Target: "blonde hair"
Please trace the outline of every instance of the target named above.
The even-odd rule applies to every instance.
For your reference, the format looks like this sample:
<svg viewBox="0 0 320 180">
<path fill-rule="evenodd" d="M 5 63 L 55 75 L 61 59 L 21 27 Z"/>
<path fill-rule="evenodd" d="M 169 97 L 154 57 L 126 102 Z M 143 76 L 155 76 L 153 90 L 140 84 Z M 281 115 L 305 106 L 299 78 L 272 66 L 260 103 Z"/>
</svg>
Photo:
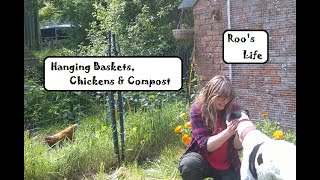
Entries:
<svg viewBox="0 0 320 180">
<path fill-rule="evenodd" d="M 229 78 L 225 76 L 221 75 L 216 75 L 201 89 L 193 104 L 194 104 L 198 105 L 202 114 L 202 118 L 204 119 L 206 125 L 215 132 L 216 130 L 217 113 L 214 101 L 220 96 L 229 98 L 230 100 L 226 105 L 223 111 L 222 112 L 222 117 L 224 120 L 225 115 L 229 113 L 231 109 L 233 103 L 235 99 L 235 92 L 232 84 Z M 222 127 L 226 129 L 226 123 L 223 119 L 222 122 Z"/>
</svg>

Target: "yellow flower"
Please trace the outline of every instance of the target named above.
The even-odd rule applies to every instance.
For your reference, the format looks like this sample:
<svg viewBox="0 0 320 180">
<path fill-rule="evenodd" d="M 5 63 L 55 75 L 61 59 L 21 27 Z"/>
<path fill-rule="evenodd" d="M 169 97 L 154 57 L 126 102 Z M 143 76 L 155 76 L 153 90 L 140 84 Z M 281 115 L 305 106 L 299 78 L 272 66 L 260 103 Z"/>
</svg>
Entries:
<svg viewBox="0 0 320 180">
<path fill-rule="evenodd" d="M 276 130 L 273 134 L 274 139 L 283 139 L 284 137 L 284 133 L 282 131 L 278 130 Z"/>
<path fill-rule="evenodd" d="M 182 131 L 182 127 L 181 126 L 177 126 L 174 131 L 176 132 L 174 133 L 180 133 Z"/>
<path fill-rule="evenodd" d="M 188 138 L 188 135 L 186 134 L 184 134 L 181 139 L 184 141 Z"/>
<path fill-rule="evenodd" d="M 182 115 L 181 113 L 179 117 L 182 119 L 185 117 L 186 113 L 182 113 Z"/>
<path fill-rule="evenodd" d="M 184 125 L 185 128 L 191 128 L 192 127 L 191 122 L 186 122 Z"/>
<path fill-rule="evenodd" d="M 268 114 L 267 113 L 263 113 L 262 112 L 261 117 L 268 117 Z"/>
</svg>

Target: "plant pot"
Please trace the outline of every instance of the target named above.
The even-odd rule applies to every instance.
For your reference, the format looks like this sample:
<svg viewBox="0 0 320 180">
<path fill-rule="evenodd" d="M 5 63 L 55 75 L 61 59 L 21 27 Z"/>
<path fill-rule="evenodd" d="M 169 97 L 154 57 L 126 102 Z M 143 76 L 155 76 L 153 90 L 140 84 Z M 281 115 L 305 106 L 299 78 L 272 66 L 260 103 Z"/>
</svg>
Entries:
<svg viewBox="0 0 320 180">
<path fill-rule="evenodd" d="M 193 29 L 173 29 L 172 32 L 175 39 L 179 41 L 182 40 L 192 40 L 193 38 L 194 33 Z"/>
</svg>

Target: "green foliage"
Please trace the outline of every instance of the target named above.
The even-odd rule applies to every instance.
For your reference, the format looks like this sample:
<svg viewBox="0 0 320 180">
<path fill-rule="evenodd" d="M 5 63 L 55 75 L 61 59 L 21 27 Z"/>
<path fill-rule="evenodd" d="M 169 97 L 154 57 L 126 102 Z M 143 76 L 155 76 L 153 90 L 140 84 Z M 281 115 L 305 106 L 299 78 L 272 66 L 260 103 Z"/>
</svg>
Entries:
<svg viewBox="0 0 320 180">
<path fill-rule="evenodd" d="M 38 180 L 43 179 L 46 177 L 46 173 L 50 172 L 51 166 L 52 168 L 49 157 L 46 157 L 49 155 L 48 150 L 50 150 L 46 147 L 42 145 L 44 144 L 40 141 L 32 141 L 28 136 L 26 132 L 24 135 L 24 179 L 36 179 L 34 180 L 40 179 Z"/>
<path fill-rule="evenodd" d="M 43 60 L 49 56 L 65 56 L 72 55 L 72 51 L 65 48 L 57 49 L 53 49 L 47 48 L 49 49 L 36 50 L 32 51 L 32 52 L 36 59 L 36 63 L 31 66 L 26 66 L 24 69 L 24 76 L 26 83 L 31 83 L 31 81 L 36 84 L 38 85 L 42 85 L 43 83 Z"/>
<path fill-rule="evenodd" d="M 39 10 L 39 16 L 40 24 L 50 24 L 57 23 L 55 24 L 64 23 L 69 23 L 76 27 L 66 33 L 71 37 L 64 41 L 63 45 L 71 47 L 76 48 L 78 44 L 82 43 L 86 43 L 86 29 L 90 29 L 90 24 L 93 20 L 92 12 L 93 10 L 91 1 L 83 0 L 58 0 L 60 1 L 53 0 L 49 0 L 51 1 L 46 1 L 43 5 Z"/>
<path fill-rule="evenodd" d="M 283 132 L 284 136 L 283 135 L 283 140 L 285 140 L 292 143 L 296 144 L 296 133 L 290 130 L 282 130 L 282 129 L 279 122 L 274 120 L 269 119 L 266 115 L 262 120 L 256 123 L 256 128 L 260 130 L 268 136 L 272 138 L 274 138 L 274 134 L 277 130 Z"/>
<path fill-rule="evenodd" d="M 77 179 L 81 178 L 84 174 L 92 171 L 97 172 L 101 163 L 104 162 L 108 162 L 107 166 L 113 166 L 113 162 L 115 161 L 115 157 L 112 153 L 113 151 L 111 137 L 112 133 L 110 128 L 106 128 L 105 124 L 99 120 L 95 119 L 85 119 L 75 133 L 76 141 L 64 143 L 63 148 L 51 148 L 46 144 L 44 144 L 42 140 L 43 136 L 38 134 L 38 139 L 29 139 L 26 133 L 25 135 L 24 156 L 24 179 Z M 45 129 L 41 133 L 48 133 Z"/>
<path fill-rule="evenodd" d="M 86 115 L 88 115 L 96 111 L 96 103 L 99 103 L 100 97 L 93 96 L 87 92 L 78 92 L 74 91 L 66 92 L 46 91 L 42 85 L 37 84 L 31 80 L 25 79 L 24 88 L 24 119 L 25 127 L 36 122 L 40 125 L 51 125 L 54 123 L 60 122 L 66 123 L 75 122 L 81 119 Z"/>
<path fill-rule="evenodd" d="M 164 145 L 172 143 L 177 144 L 175 136 L 174 136 L 172 127 L 179 123 L 176 117 L 179 116 L 180 111 L 185 111 L 188 107 L 184 103 L 180 102 L 165 105 L 162 109 L 149 109 L 148 111 L 135 113 L 131 116 L 128 117 L 130 122 L 129 126 L 124 129 L 130 130 L 127 134 L 129 137 L 128 141 L 136 142 L 130 145 L 125 145 L 130 149 L 135 152 L 131 155 L 127 155 L 126 160 L 130 162 L 138 157 L 138 161 L 146 159 L 157 155 L 158 150 L 161 150 L 164 146 Z M 140 141 L 144 139 L 144 146 L 142 150 L 139 154 L 138 153 L 141 146 Z M 137 153 L 138 154 L 140 156 L 136 157 Z"/>
<path fill-rule="evenodd" d="M 72 32 L 68 33 L 71 37 L 69 43 L 70 47 L 77 47 L 74 45 L 79 45 L 80 52 L 76 55 L 101 56 L 106 55 L 107 31 L 111 31 L 116 34 L 118 48 L 120 48 L 121 55 L 128 56 L 170 56 L 177 54 L 179 47 L 179 43 L 172 36 L 172 29 L 175 29 L 180 21 L 181 10 L 177 9 L 178 5 L 182 2 L 179 0 L 173 0 L 155 1 L 151 0 L 141 1 L 133 1 L 129 0 L 119 1 L 112 0 L 98 1 L 74 0 L 63 0 L 61 1 L 52 0 L 44 2 L 39 11 L 41 23 L 51 22 L 52 23 L 63 23 L 67 22 L 80 27 Z M 187 26 L 193 26 L 192 12 L 186 11 L 185 13 L 189 14 L 188 21 L 182 24 L 190 22 Z"/>
<path fill-rule="evenodd" d="M 160 109 L 168 103 L 173 103 L 177 101 L 181 101 L 185 98 L 186 94 L 182 92 L 177 92 L 175 93 L 162 91 L 158 92 L 152 92 L 154 91 L 148 92 L 139 92 L 129 91 L 124 93 L 123 94 L 123 98 L 124 106 L 125 110 L 128 110 L 128 104 L 129 102 L 132 109 L 132 110 L 137 111 L 144 111 L 156 108 Z"/>
<path fill-rule="evenodd" d="M 28 81 L 28 79 L 29 79 L 36 83 L 41 83 L 43 80 L 43 68 L 42 64 L 37 62 L 38 63 L 34 63 L 36 64 L 30 66 L 26 66 L 24 69 L 24 76 L 26 81 Z"/>
<path fill-rule="evenodd" d="M 32 51 L 39 60 L 39 66 L 30 68 L 25 71 L 26 76 L 25 77 L 24 91 L 25 125 L 27 126 L 32 122 L 37 122 L 41 124 L 51 124 L 57 122 L 70 122 L 77 121 L 86 115 L 94 113 L 101 113 L 103 110 L 108 113 L 108 98 L 105 92 L 73 92 L 75 91 L 66 92 L 46 91 L 43 87 L 43 60 L 48 56 L 59 56 L 72 55 L 72 51 L 64 48 L 55 50 L 49 49 L 38 51 Z M 143 92 L 137 91 L 127 91 L 122 93 L 124 113 L 128 113 L 128 106 L 130 105 L 131 110 L 134 112 L 140 112 L 147 111 L 151 109 L 161 109 L 165 104 L 185 100 L 186 104 L 188 104 L 185 83 L 182 90 L 177 92 L 161 91 L 147 91 Z M 191 97 L 196 91 L 197 85 L 191 85 Z"/>
<path fill-rule="evenodd" d="M 267 119 L 264 119 L 262 120 L 256 124 L 256 128 L 260 130 L 266 134 L 267 136 L 272 137 L 273 137 L 273 134 L 275 131 L 280 129 L 280 125 L 279 122 Z"/>
<path fill-rule="evenodd" d="M 60 13 L 56 13 L 60 11 L 50 2 L 46 2 L 44 6 L 43 7 L 39 9 L 39 22 L 43 23 L 44 22 L 50 22 L 55 23 L 59 22 L 60 17 Z"/>
<path fill-rule="evenodd" d="M 36 51 L 33 51 L 33 53 L 38 60 L 39 58 L 39 62 L 42 64 L 45 58 L 47 58 L 49 56 L 75 56 L 75 50 L 71 48 L 70 48 L 60 47 L 62 48 L 57 48 L 53 49 L 49 48 L 44 48 L 40 50 Z"/>
<path fill-rule="evenodd" d="M 107 0 L 102 3 L 94 3 L 93 5 L 94 9 L 93 14 L 95 21 L 91 23 L 91 27 L 88 33 L 88 39 L 91 43 L 87 46 L 80 46 L 81 50 L 80 55 L 105 55 L 105 51 L 107 48 L 107 33 L 109 30 L 116 34 L 117 44 L 120 49 L 121 55 L 128 56 L 152 56 L 173 55 L 177 50 L 176 43 L 170 31 L 176 27 L 178 14 L 177 6 L 180 1 L 133 1 L 125 0 L 127 1 L 121 1 Z"/>
<path fill-rule="evenodd" d="M 296 133 L 290 130 L 286 130 L 285 132 L 284 130 L 284 140 L 291 142 L 295 144 L 296 144 Z"/>
<path fill-rule="evenodd" d="M 58 23 L 68 22 L 74 25 L 80 25 L 86 28 L 90 25 L 89 24 L 93 19 L 92 14 L 91 16 L 92 10 L 92 8 L 91 1 L 83 0 L 60 0 L 58 1 L 54 0 L 50 0 L 45 2 L 43 7 L 39 10 L 41 11 L 43 16 L 42 20 L 48 19 L 49 20 L 53 20 L 51 19 L 57 20 Z"/>
<path fill-rule="evenodd" d="M 108 171 L 115 166 L 115 157 L 113 153 L 113 146 L 108 103 L 108 99 L 103 92 L 48 92 L 43 89 L 41 68 L 37 77 L 30 73 L 25 79 L 25 108 L 25 125 L 33 121 L 48 125 L 41 134 L 51 134 L 57 132 L 58 126 L 72 123 L 76 121 L 81 125 L 76 132 L 76 141 L 68 144 L 60 149 L 51 149 L 40 140 L 30 140 L 25 135 L 25 179 L 78 179 L 88 173 L 97 172 L 103 177 L 103 171 Z M 193 44 L 179 44 L 173 39 L 171 31 L 177 26 L 179 15 L 178 5 L 180 0 L 151 1 L 127 0 L 123 1 L 107 0 L 102 2 L 77 0 L 67 1 L 46 0 L 52 6 L 42 9 L 48 20 L 51 15 L 55 16 L 57 22 L 71 21 L 75 24 L 81 24 L 83 29 L 87 29 L 87 36 L 88 44 L 84 43 L 80 44 L 77 50 L 60 49 L 39 51 L 35 53 L 41 64 L 46 56 L 65 56 L 69 55 L 76 56 L 105 56 L 108 48 L 107 33 L 110 29 L 116 36 L 117 45 L 120 49 L 121 55 L 129 56 L 134 55 L 175 55 L 180 46 L 189 46 Z M 178 92 L 123 92 L 123 104 L 125 115 L 125 151 L 126 164 L 135 161 L 139 164 L 148 158 L 154 158 L 167 146 L 177 145 L 184 148 L 181 144 L 177 142 L 172 128 L 181 123 L 177 117 L 182 112 L 187 111 L 188 105 L 186 98 L 186 87 Z M 191 93 L 195 86 L 191 85 Z"/>
<path fill-rule="evenodd" d="M 24 13 L 26 14 L 30 14 L 37 10 L 38 10 L 38 0 L 24 0 Z"/>
<path fill-rule="evenodd" d="M 91 176 L 97 173 L 102 177 L 103 172 L 108 172 L 115 167 L 116 156 L 113 152 L 113 144 L 112 129 L 110 123 L 110 118 L 104 119 L 100 117 L 96 118 L 86 118 L 81 121 L 79 126 L 75 133 L 75 142 L 66 142 L 63 147 L 51 149 L 47 144 L 43 143 L 42 137 L 46 134 L 53 134 L 63 127 L 55 125 L 49 128 L 43 129 L 38 133 L 37 137 L 29 138 L 25 133 L 24 159 L 25 157 L 25 171 L 24 173 L 25 179 L 78 179 L 84 176 Z M 177 143 L 171 127 L 173 127 L 180 122 L 176 119 L 180 112 L 185 112 L 188 106 L 181 102 L 168 104 L 161 109 L 151 109 L 147 111 L 134 113 L 130 116 L 128 115 L 124 117 L 125 143 L 125 163 L 128 164 L 135 162 L 139 164 L 147 159 L 152 160 L 160 154 L 165 148 L 174 146 L 183 147 Z"/>
</svg>

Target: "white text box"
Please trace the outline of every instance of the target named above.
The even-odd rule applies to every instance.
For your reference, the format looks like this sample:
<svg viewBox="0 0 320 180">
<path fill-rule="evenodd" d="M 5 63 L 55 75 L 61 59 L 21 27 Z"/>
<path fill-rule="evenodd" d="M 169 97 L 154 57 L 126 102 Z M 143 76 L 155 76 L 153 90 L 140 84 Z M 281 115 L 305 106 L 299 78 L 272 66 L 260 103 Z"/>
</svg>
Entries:
<svg viewBox="0 0 320 180">
<path fill-rule="evenodd" d="M 180 90 L 182 87 L 182 60 L 177 57 L 47 57 L 44 62 L 45 69 L 44 78 L 44 86 L 46 90 L 95 90 L 99 91 L 104 90 Z"/>
<path fill-rule="evenodd" d="M 263 30 L 226 30 L 223 35 L 223 60 L 227 63 L 242 63 L 249 64 L 256 63 L 260 64 L 268 61 L 268 33 Z"/>
</svg>

